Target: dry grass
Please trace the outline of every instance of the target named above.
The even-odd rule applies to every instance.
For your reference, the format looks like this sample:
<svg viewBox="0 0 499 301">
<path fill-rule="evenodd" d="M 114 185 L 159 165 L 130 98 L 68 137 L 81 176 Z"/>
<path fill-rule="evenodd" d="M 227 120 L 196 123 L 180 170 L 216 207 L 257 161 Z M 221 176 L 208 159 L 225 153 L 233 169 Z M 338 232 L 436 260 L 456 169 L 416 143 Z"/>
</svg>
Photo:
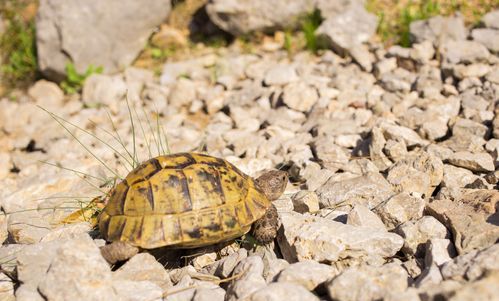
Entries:
<svg viewBox="0 0 499 301">
<path fill-rule="evenodd" d="M 473 0 L 469 1 L 461 0 L 367 0 L 366 6 L 368 10 L 378 15 L 379 18 L 378 33 L 380 37 L 387 45 L 398 44 L 405 46 L 410 46 L 409 35 L 409 25 L 412 21 L 426 19 L 436 15 L 450 15 L 456 12 L 460 12 L 464 18 L 466 25 L 476 25 L 485 13 L 499 7 L 499 0 Z"/>
</svg>

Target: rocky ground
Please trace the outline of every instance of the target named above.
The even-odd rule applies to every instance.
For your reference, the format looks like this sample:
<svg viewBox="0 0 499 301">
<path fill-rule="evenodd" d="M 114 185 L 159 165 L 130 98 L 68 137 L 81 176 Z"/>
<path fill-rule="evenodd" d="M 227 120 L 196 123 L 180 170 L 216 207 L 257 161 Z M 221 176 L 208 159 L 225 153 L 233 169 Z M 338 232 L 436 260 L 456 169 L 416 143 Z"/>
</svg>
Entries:
<svg viewBox="0 0 499 301">
<path fill-rule="evenodd" d="M 226 48 L 207 50 L 194 58 L 165 64 L 159 79 L 150 71 L 131 67 L 117 75 L 94 74 L 86 81 L 81 94 L 66 97 L 57 85 L 41 79 L 15 101 L 0 100 L 0 230 L 1 300 L 14 300 L 237 300 L 499 300 L 499 202 L 497 160 L 499 149 L 499 65 L 498 48 L 499 10 L 483 17 L 483 28 L 467 29 L 459 17 L 439 17 L 413 23 L 411 30 L 416 42 L 411 48 L 393 47 L 386 49 L 376 42 L 345 42 L 343 57 L 328 49 L 316 55 L 305 51 L 290 57 L 282 47 L 282 39 L 269 39 L 249 54 L 236 44 Z M 119 267 L 109 267 L 97 248 L 105 243 L 87 222 L 62 223 L 64 218 L 110 188 L 108 178 L 126 176 L 131 161 L 121 144 L 131 152 L 135 144 L 140 162 L 167 149 L 158 139 L 157 123 L 163 127 L 171 152 L 198 151 L 225 158 L 253 177 L 264 170 L 277 167 L 288 171 L 291 177 L 285 194 L 276 202 L 282 225 L 276 240 L 272 245 L 245 248 L 240 240 L 218 251 L 203 249 L 184 254 L 185 267 L 170 268 L 157 256 L 141 253 Z M 324 35 L 338 37 L 324 26 Z M 99 141 L 87 133 L 99 135 Z"/>
</svg>

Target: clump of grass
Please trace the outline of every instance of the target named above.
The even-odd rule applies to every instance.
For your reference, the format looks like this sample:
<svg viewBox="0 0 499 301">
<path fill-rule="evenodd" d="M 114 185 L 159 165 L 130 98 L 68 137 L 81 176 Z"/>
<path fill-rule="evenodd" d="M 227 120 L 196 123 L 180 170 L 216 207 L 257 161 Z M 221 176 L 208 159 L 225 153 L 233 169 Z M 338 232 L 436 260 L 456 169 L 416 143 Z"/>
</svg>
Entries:
<svg viewBox="0 0 499 301">
<path fill-rule="evenodd" d="M 3 64 L 0 68 L 3 80 L 10 86 L 15 87 L 23 86 L 28 83 L 33 81 L 36 77 L 37 73 L 37 63 L 36 44 L 34 19 L 25 19 L 21 14 L 24 4 L 13 1 L 1 2 L 0 7 L 0 13 L 6 21 L 6 30 L 0 38 L 0 49 L 3 55 Z"/>
<path fill-rule="evenodd" d="M 322 18 L 319 10 L 316 9 L 312 12 L 306 15 L 301 23 L 301 29 L 304 35 L 305 41 L 305 48 L 310 51 L 316 53 L 320 46 L 317 38 L 315 34 L 316 29 L 319 27 L 322 21 Z"/>
<path fill-rule="evenodd" d="M 440 4 L 436 1 L 430 0 L 422 1 L 419 5 L 405 7 L 402 11 L 399 22 L 400 26 L 399 31 L 400 31 L 399 44 L 404 47 L 410 47 L 411 43 L 410 36 L 410 24 L 415 21 L 420 20 L 424 20 L 429 18 L 440 14 Z"/>
<path fill-rule="evenodd" d="M 84 73 L 79 73 L 76 69 L 73 63 L 66 63 L 66 78 L 60 84 L 60 86 L 66 94 L 74 94 L 80 92 L 86 79 L 91 75 L 95 73 L 99 74 L 103 72 L 103 68 L 101 66 L 97 67 L 93 66 L 94 65 L 89 65 Z"/>
</svg>

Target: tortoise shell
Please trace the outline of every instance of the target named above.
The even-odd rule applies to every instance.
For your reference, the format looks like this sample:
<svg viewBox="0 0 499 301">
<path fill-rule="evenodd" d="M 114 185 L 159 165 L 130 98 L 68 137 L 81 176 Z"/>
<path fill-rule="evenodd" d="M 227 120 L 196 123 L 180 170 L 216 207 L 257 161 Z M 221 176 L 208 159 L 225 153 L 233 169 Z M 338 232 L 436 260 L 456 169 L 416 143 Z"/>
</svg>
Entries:
<svg viewBox="0 0 499 301">
<path fill-rule="evenodd" d="M 159 156 L 144 162 L 128 174 L 125 179 L 116 186 L 99 218 L 100 232 L 107 241 L 123 241 L 138 247 L 149 249 L 165 246 L 171 246 L 181 248 L 195 248 L 237 238 L 249 231 L 252 223 L 264 215 L 271 202 L 257 186 L 253 179 L 225 160 L 201 154 L 191 153 L 181 153 L 172 155 Z"/>
</svg>

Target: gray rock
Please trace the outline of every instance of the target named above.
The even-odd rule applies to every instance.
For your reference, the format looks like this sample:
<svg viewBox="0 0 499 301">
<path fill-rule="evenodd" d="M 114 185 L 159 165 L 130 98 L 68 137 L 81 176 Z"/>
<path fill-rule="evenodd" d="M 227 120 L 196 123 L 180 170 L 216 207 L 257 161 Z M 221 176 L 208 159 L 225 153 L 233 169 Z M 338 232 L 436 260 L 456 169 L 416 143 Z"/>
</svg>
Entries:
<svg viewBox="0 0 499 301">
<path fill-rule="evenodd" d="M 472 251 L 476 249 L 481 249 L 489 246 L 495 243 L 499 238 L 499 227 L 490 222 L 494 219 L 495 207 L 499 199 L 499 191 L 479 190 L 464 190 L 459 196 L 460 198 L 453 201 L 446 199 L 435 200 L 426 207 L 428 213 L 443 222 L 446 226 L 452 230 L 454 241 L 458 254 L 464 254 Z"/>
<path fill-rule="evenodd" d="M 43 237 L 47 235 L 50 231 L 51 227 L 47 220 L 42 218 L 38 211 L 33 210 L 23 211 L 22 210 L 19 212 L 10 214 L 8 221 L 7 228 L 10 238 L 16 243 L 27 244 L 31 244 L 36 243 L 41 241 Z"/>
<path fill-rule="evenodd" d="M 291 83 L 286 86 L 283 91 L 283 101 L 286 105 L 292 109 L 306 113 L 310 111 L 317 101 L 318 101 L 319 97 L 315 88 L 312 87 L 301 81 L 295 83 Z"/>
<path fill-rule="evenodd" d="M 425 256 L 425 264 L 427 267 L 433 264 L 440 267 L 441 266 L 452 259 L 454 257 L 458 255 L 452 243 L 449 239 L 442 239 L 434 238 L 427 241 L 426 245 Z"/>
<path fill-rule="evenodd" d="M 495 170 L 494 161 L 492 157 L 487 153 L 476 153 L 466 152 L 460 151 L 462 152 L 457 152 L 452 155 L 448 160 L 449 163 L 456 166 L 465 168 L 475 172 L 489 172 Z"/>
<path fill-rule="evenodd" d="M 235 268 L 232 275 L 241 275 L 237 280 L 230 283 L 227 289 L 226 301 L 238 300 L 243 298 L 247 298 L 256 292 L 266 287 L 266 282 L 262 275 L 263 273 L 264 266 L 263 262 L 261 258 L 257 256 L 251 256 L 242 260 Z"/>
<path fill-rule="evenodd" d="M 368 174 L 350 179 L 341 181 L 337 181 L 333 178 L 330 179 L 322 186 L 315 191 L 319 197 L 319 203 L 321 208 L 333 208 L 339 205 L 349 205 L 353 206 L 359 204 L 363 205 L 369 208 L 373 208 L 396 193 L 392 189 L 390 184 L 378 173 L 368 173 Z"/>
<path fill-rule="evenodd" d="M 362 205 L 357 205 L 348 213 L 347 222 L 348 225 L 357 226 L 368 227 L 381 230 L 386 230 L 386 227 L 378 216 L 366 207 Z"/>
<path fill-rule="evenodd" d="M 382 123 L 380 126 L 386 139 L 402 140 L 406 143 L 407 147 L 422 146 L 429 144 L 424 140 L 413 130 L 406 127 L 400 126 L 394 124 L 386 123 Z"/>
<path fill-rule="evenodd" d="M 429 239 L 436 238 L 444 239 L 448 237 L 448 232 L 445 226 L 432 216 L 423 216 L 422 218 L 414 222 L 410 221 L 399 226 L 395 231 L 404 238 L 404 243 L 402 250 L 406 255 L 420 257 L 424 254 L 424 245 Z"/>
<path fill-rule="evenodd" d="M 416 193 L 420 195 L 431 195 L 430 179 L 429 175 L 410 166 L 406 164 L 397 163 L 390 168 L 388 172 L 387 179 L 388 182 L 393 185 L 395 191 L 400 192 L 412 193 Z"/>
<path fill-rule="evenodd" d="M 468 33 L 466 27 L 465 27 L 463 18 L 459 15 L 448 17 L 439 16 L 433 17 L 426 20 L 415 21 L 410 24 L 410 32 L 411 36 L 415 42 L 420 43 L 428 40 L 437 45 L 444 40 L 466 40 Z"/>
<path fill-rule="evenodd" d="M 374 69 L 374 73 L 378 78 L 384 74 L 392 71 L 397 68 L 397 61 L 395 57 L 390 57 L 392 58 L 386 58 L 382 59 L 375 64 Z"/>
<path fill-rule="evenodd" d="M 329 265 L 319 263 L 315 261 L 311 260 L 307 260 L 295 263 L 288 266 L 281 271 L 277 277 L 276 282 L 286 282 L 295 284 L 300 285 L 304 287 L 309 291 L 313 291 L 321 284 L 330 279 L 338 274 L 338 271 L 333 267 Z"/>
<path fill-rule="evenodd" d="M 229 0 L 217 0 L 208 2 L 206 10 L 212 22 L 222 29 L 234 35 L 241 35 L 256 31 L 272 31 L 283 28 L 296 27 L 299 23 L 299 17 L 313 10 L 314 6 L 314 1 L 297 1 L 290 5 L 285 1 L 268 2 L 263 0 L 244 2 Z"/>
<path fill-rule="evenodd" d="M 403 267 L 396 263 L 390 263 L 379 267 L 365 265 L 358 267 L 349 268 L 326 284 L 326 287 L 330 298 L 334 300 L 350 301 L 359 300 L 380 300 L 390 293 L 398 292 L 402 293 L 408 288 L 408 277 L 407 273 Z"/>
<path fill-rule="evenodd" d="M 236 252 L 213 263 L 203 268 L 201 272 L 205 271 L 210 274 L 214 275 L 221 278 L 227 278 L 232 272 L 237 264 L 242 260 L 248 256 L 248 252 L 242 248 Z"/>
<path fill-rule="evenodd" d="M 316 193 L 312 191 L 305 191 L 301 190 L 295 194 L 292 198 L 294 211 L 301 213 L 310 212 L 315 212 L 319 210 L 319 199 Z"/>
<path fill-rule="evenodd" d="M 265 271 L 264 269 L 264 277 L 267 283 L 270 283 L 275 281 L 277 276 L 280 272 L 286 268 L 289 264 L 286 260 L 278 258 L 279 259 L 269 260 L 268 265 L 268 269 Z"/>
<path fill-rule="evenodd" d="M 431 265 L 426 267 L 421 274 L 416 280 L 414 284 L 415 286 L 421 290 L 425 289 L 425 288 L 437 285 L 441 283 L 443 279 L 443 278 L 439 269 L 437 265 L 435 264 L 431 264 Z"/>
<path fill-rule="evenodd" d="M 499 84 L 499 67 L 498 69 L 496 64 L 496 68 L 492 68 L 492 69 L 485 77 L 487 81 L 497 84 Z"/>
<path fill-rule="evenodd" d="M 377 17 L 370 13 L 368 13 L 360 3 L 353 3 L 340 14 L 337 14 L 326 19 L 317 30 L 315 34 L 326 40 L 332 48 L 337 52 L 343 55 L 351 52 L 356 47 L 369 40 L 370 37 L 374 35 L 377 22 Z"/>
<path fill-rule="evenodd" d="M 64 94 L 57 84 L 44 80 L 38 80 L 33 86 L 29 88 L 28 92 L 29 96 L 33 98 L 36 104 L 48 110 L 52 111 L 58 111 L 59 107 L 63 106 Z"/>
<path fill-rule="evenodd" d="M 52 79 L 61 80 L 65 74 L 65 67 L 67 62 L 73 62 L 78 72 L 84 73 L 90 65 L 102 66 L 107 73 L 115 72 L 128 65 L 134 60 L 145 45 L 154 28 L 168 17 L 171 7 L 170 1 L 162 0 L 151 1 L 148 5 L 134 1 L 108 1 L 104 2 L 98 1 L 89 2 L 50 0 L 40 2 L 36 24 L 38 59 L 39 68 L 44 75 Z"/>
<path fill-rule="evenodd" d="M 454 124 L 452 128 L 452 131 L 453 135 L 459 136 L 472 135 L 478 136 L 484 138 L 488 131 L 488 127 L 480 123 L 467 119 L 462 118 L 458 118 L 456 122 Z M 475 98 L 474 101 L 478 102 Z"/>
<path fill-rule="evenodd" d="M 472 32 L 472 36 L 473 40 L 478 42 L 482 44 L 486 47 L 492 52 L 496 53 L 499 52 L 499 30 L 495 29 L 491 29 L 483 28 L 485 29 L 478 28 L 480 29 L 474 29 Z"/>
<path fill-rule="evenodd" d="M 278 85 L 282 86 L 290 83 L 298 81 L 299 78 L 294 67 L 290 65 L 277 65 L 270 68 L 266 73 L 264 79 L 265 84 L 270 85 Z"/>
<path fill-rule="evenodd" d="M 407 193 L 401 193 L 392 197 L 385 202 L 381 205 L 377 207 L 375 211 L 379 216 L 383 222 L 386 227 L 391 230 L 408 221 L 416 220 L 422 217 L 425 205 L 425 201 L 421 197 L 412 196 Z"/>
<path fill-rule="evenodd" d="M 406 70 L 402 68 L 395 68 L 392 72 L 386 73 L 381 76 L 381 84 L 384 89 L 393 92 L 399 92 L 406 93 L 410 91 L 413 83 L 416 78 L 413 74 Z"/>
<path fill-rule="evenodd" d="M 495 271 L 487 275 L 481 279 L 474 282 L 469 282 L 452 290 L 441 293 L 438 294 L 440 298 L 444 298 L 444 300 L 462 301 L 471 300 L 497 300 L 497 284 L 499 281 L 499 272 Z"/>
<path fill-rule="evenodd" d="M 83 87 L 82 96 L 83 101 L 87 104 L 93 105 L 100 104 L 111 106 L 116 109 L 124 98 L 127 92 L 127 87 L 121 76 L 111 76 L 99 74 L 93 74 L 86 79 Z"/>
<path fill-rule="evenodd" d="M 0 300 L 7 301 L 15 301 L 16 299 L 15 295 L 14 294 L 14 282 L 8 277 L 4 274 L 2 274 L 4 273 L 0 274 Z"/>
<path fill-rule="evenodd" d="M 478 177 L 471 171 L 467 169 L 456 167 L 445 163 L 444 168 L 444 173 L 442 182 L 442 186 L 450 189 L 463 188 L 467 185 L 473 183 Z"/>
<path fill-rule="evenodd" d="M 279 245 L 284 258 L 290 262 L 309 260 L 313 260 L 321 262 L 329 262 L 339 268 L 355 263 L 365 262 L 373 259 L 378 260 L 381 258 L 391 256 L 397 252 L 402 246 L 402 239 L 397 235 L 381 230 L 364 227 L 358 227 L 347 225 L 327 219 L 323 218 L 309 216 L 309 217 L 296 213 L 281 213 L 282 229 L 279 233 L 278 238 Z"/>
<path fill-rule="evenodd" d="M 499 10 L 495 10 L 486 14 L 482 17 L 482 21 L 485 25 L 487 27 L 492 28 L 499 29 L 499 20 L 498 22 L 499 14 Z"/>
<path fill-rule="evenodd" d="M 109 266 L 102 256 L 99 249 L 89 236 L 83 236 L 77 239 L 67 241 L 61 244 L 50 259 L 49 269 L 40 281 L 38 288 L 41 295 L 48 300 L 97 300 L 103 298 L 108 299 L 112 299 L 116 298 L 116 291 L 108 289 L 112 282 L 112 274 Z"/>
<path fill-rule="evenodd" d="M 452 261 L 446 262 L 441 268 L 442 274 L 445 280 L 472 281 L 479 279 L 488 273 L 495 270 L 495 271 L 499 270 L 499 244 L 495 244 L 480 251 L 472 251 L 469 253 L 455 257 Z"/>
<path fill-rule="evenodd" d="M 259 290 L 250 296 L 249 301 L 277 301 L 281 300 L 298 301 L 317 301 L 320 299 L 302 286 L 291 283 L 283 282 L 279 282 L 275 283 L 271 283 L 266 287 Z"/>
<path fill-rule="evenodd" d="M 443 58 L 444 62 L 451 64 L 463 63 L 466 64 L 482 62 L 488 60 L 490 54 L 488 50 L 485 46 L 480 43 L 472 41 L 457 41 L 449 40 L 444 42 L 441 46 L 439 50 Z"/>
<path fill-rule="evenodd" d="M 210 288 L 200 288 L 196 289 L 195 293 L 192 299 L 192 301 L 224 301 L 225 299 L 225 291 L 221 288 L 215 285 L 214 286 L 216 287 Z"/>
<path fill-rule="evenodd" d="M 163 266 L 151 255 L 147 253 L 141 253 L 134 256 L 121 267 L 112 274 L 114 280 L 146 281 L 152 282 L 162 289 L 167 289 L 173 285 L 167 272 Z"/>
</svg>

